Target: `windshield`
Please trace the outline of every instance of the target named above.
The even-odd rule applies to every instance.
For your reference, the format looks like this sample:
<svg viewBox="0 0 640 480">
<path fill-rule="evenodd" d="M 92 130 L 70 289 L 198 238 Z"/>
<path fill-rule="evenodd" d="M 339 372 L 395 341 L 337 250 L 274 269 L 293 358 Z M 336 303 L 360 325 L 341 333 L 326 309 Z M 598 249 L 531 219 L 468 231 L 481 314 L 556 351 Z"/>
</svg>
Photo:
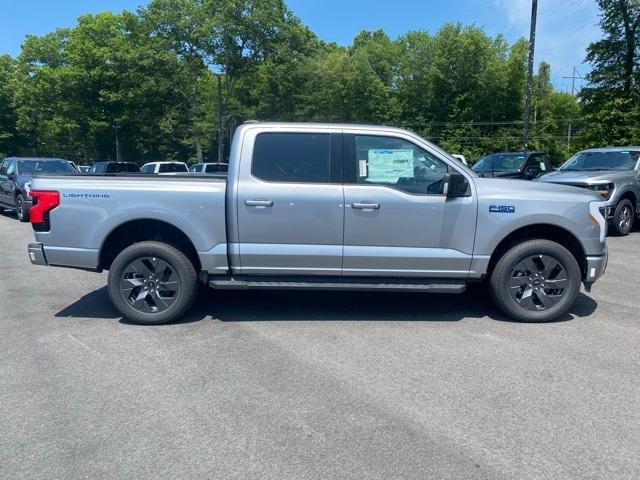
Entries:
<svg viewBox="0 0 640 480">
<path fill-rule="evenodd" d="M 636 151 L 610 151 L 608 152 L 579 152 L 568 160 L 560 169 L 562 171 L 577 171 L 600 170 L 613 170 L 626 171 L 634 169 L 638 159 L 640 152 Z"/>
<path fill-rule="evenodd" d="M 17 163 L 18 169 L 18 173 L 22 175 L 31 175 L 43 173 L 50 174 L 70 174 L 77 173 L 73 166 L 66 161 L 62 160 L 19 160 Z"/>
<path fill-rule="evenodd" d="M 512 153 L 514 154 L 495 154 L 484 157 L 473 165 L 472 169 L 477 172 L 489 172 L 493 171 L 502 172 L 517 172 L 521 170 L 525 160 L 525 154 Z"/>
</svg>

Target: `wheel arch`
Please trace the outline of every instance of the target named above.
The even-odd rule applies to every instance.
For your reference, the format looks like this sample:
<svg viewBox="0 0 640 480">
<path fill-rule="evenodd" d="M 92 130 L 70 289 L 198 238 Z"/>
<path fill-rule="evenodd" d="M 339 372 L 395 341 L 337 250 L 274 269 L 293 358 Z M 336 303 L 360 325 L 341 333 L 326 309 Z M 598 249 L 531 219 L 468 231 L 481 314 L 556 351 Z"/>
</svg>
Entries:
<svg viewBox="0 0 640 480">
<path fill-rule="evenodd" d="M 585 249 L 580 241 L 575 235 L 565 228 L 551 224 L 540 223 L 525 226 L 515 230 L 503 238 L 494 250 L 491 256 L 487 272 L 487 277 L 490 277 L 499 259 L 513 246 L 526 240 L 543 239 L 553 241 L 562 245 L 574 256 L 580 268 L 582 278 L 585 278 L 587 270 L 587 265 Z"/>
<path fill-rule="evenodd" d="M 102 243 L 99 253 L 99 269 L 108 270 L 116 256 L 123 250 L 129 246 L 144 241 L 156 241 L 170 244 L 183 252 L 193 264 L 196 271 L 200 271 L 201 267 L 200 258 L 192 241 L 181 229 L 165 221 L 155 219 L 145 218 L 132 220 L 122 223 L 111 230 Z"/>
</svg>

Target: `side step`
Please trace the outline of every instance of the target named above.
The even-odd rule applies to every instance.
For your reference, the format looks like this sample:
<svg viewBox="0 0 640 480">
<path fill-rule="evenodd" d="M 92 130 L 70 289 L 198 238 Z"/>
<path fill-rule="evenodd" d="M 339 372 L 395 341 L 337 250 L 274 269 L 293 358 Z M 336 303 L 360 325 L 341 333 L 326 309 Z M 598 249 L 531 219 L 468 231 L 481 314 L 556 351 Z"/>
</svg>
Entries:
<svg viewBox="0 0 640 480">
<path fill-rule="evenodd" d="M 209 287 L 216 289 L 226 289 L 230 290 L 243 289 L 300 290 L 314 289 L 319 290 L 349 290 L 372 291 L 405 291 L 439 293 L 462 293 L 467 289 L 465 280 L 447 279 L 371 279 L 365 278 L 326 279 L 318 278 L 291 279 L 277 278 L 243 277 L 227 277 L 217 278 L 212 275 L 209 279 Z"/>
</svg>

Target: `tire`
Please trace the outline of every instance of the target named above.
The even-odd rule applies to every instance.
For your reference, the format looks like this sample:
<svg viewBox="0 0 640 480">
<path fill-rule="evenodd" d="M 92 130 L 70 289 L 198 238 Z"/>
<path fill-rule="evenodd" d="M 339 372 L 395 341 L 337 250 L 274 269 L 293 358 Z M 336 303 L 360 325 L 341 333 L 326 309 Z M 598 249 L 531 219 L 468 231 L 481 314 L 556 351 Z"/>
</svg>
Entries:
<svg viewBox="0 0 640 480">
<path fill-rule="evenodd" d="M 170 245 L 154 241 L 147 241 L 134 244 L 126 248 L 116 257 L 111 266 L 108 277 L 108 292 L 111 300 L 121 314 L 137 324 L 156 325 L 168 323 L 176 320 L 185 314 L 194 302 L 198 291 L 197 274 L 193 265 L 183 252 Z"/>
<path fill-rule="evenodd" d="M 523 322 L 548 322 L 563 316 L 574 303 L 580 290 L 581 278 L 581 271 L 575 258 L 566 248 L 555 242 L 542 239 L 535 239 L 515 245 L 499 259 L 491 275 L 490 282 L 490 293 L 497 306 L 512 319 Z"/>
<path fill-rule="evenodd" d="M 24 196 L 21 194 L 16 195 L 16 212 L 18 220 L 23 223 L 29 222 L 29 213 L 26 209 Z"/>
<path fill-rule="evenodd" d="M 624 236 L 628 235 L 633 227 L 635 220 L 635 208 L 631 201 L 627 199 L 622 199 L 617 205 L 614 213 L 614 217 L 611 226 L 611 232 L 617 236 Z"/>
</svg>

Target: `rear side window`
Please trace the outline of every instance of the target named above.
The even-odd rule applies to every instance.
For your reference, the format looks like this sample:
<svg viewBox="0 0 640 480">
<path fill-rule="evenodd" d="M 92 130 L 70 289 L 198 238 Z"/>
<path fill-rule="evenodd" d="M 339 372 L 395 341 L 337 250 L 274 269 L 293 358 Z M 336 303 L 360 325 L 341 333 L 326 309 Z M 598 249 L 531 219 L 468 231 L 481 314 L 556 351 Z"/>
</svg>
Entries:
<svg viewBox="0 0 640 480">
<path fill-rule="evenodd" d="M 144 166 L 143 166 L 141 170 L 142 173 L 154 173 L 155 164 L 149 164 Z"/>
<path fill-rule="evenodd" d="M 187 167 L 183 164 L 178 164 L 180 163 L 172 164 L 174 163 L 170 164 L 161 164 L 159 167 L 159 173 L 169 173 L 182 172 L 186 172 L 188 171 Z"/>
<path fill-rule="evenodd" d="M 331 138 L 330 134 L 284 133 L 262 133 L 257 136 L 254 148 L 252 167 L 252 175 L 262 180 L 278 182 L 314 183 L 330 183 Z"/>
</svg>

